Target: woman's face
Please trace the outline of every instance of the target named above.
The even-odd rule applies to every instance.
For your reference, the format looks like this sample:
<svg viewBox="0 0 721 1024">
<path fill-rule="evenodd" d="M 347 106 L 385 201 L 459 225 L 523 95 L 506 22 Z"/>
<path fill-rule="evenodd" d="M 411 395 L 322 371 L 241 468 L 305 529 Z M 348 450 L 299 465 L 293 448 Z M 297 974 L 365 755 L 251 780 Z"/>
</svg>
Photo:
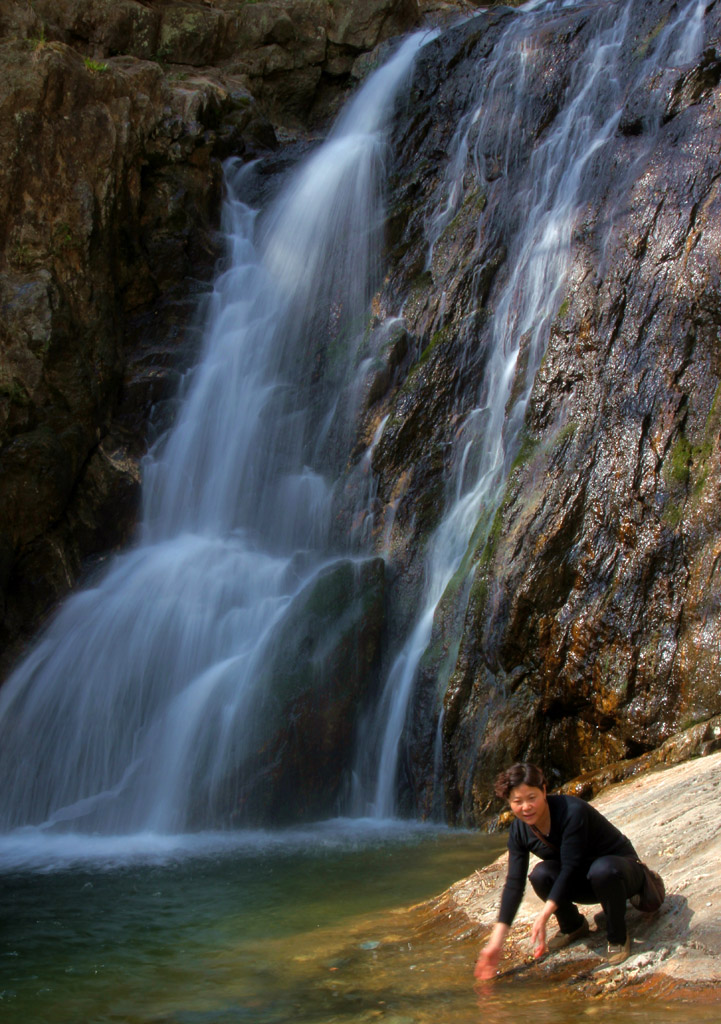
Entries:
<svg viewBox="0 0 721 1024">
<path fill-rule="evenodd" d="M 509 796 L 509 806 L 514 815 L 530 825 L 535 825 L 544 818 L 547 807 L 547 803 L 545 789 L 523 784 L 511 789 Z"/>
</svg>

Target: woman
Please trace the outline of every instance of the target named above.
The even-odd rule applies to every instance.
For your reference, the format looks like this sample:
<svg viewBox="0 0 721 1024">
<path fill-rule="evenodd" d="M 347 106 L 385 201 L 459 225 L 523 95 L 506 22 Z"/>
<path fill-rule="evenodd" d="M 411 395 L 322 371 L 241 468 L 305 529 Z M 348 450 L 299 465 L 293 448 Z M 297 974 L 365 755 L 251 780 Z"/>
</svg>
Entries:
<svg viewBox="0 0 721 1024">
<path fill-rule="evenodd" d="M 626 900 L 642 890 L 644 875 L 637 855 L 630 841 L 592 806 L 579 798 L 561 795 L 547 796 L 547 785 L 542 770 L 533 764 L 519 763 L 502 772 L 496 780 L 495 794 L 507 801 L 515 817 L 508 838 L 509 862 L 497 923 L 479 956 L 474 974 L 483 981 L 495 976 L 504 942 L 523 896 L 531 851 L 541 859 L 529 876 L 535 892 L 545 904 L 533 924 L 531 934 L 535 954 L 538 958 L 547 950 L 558 950 L 589 934 L 588 923 L 575 904 L 601 904 L 606 914 L 609 964 L 621 963 L 630 954 L 631 942 L 625 923 Z M 554 914 L 559 926 L 559 932 L 546 943 L 546 924 Z"/>
</svg>

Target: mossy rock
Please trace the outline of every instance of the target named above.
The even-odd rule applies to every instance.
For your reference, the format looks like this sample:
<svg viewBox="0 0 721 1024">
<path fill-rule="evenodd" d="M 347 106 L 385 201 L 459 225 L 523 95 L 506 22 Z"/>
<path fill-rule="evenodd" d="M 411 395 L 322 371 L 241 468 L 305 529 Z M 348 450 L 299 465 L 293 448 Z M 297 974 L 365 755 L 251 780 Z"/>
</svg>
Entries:
<svg viewBox="0 0 721 1024">
<path fill-rule="evenodd" d="M 293 599 L 273 634 L 273 642 L 257 685 L 258 702 L 253 712 L 256 720 L 249 746 L 243 751 L 242 762 L 225 780 L 210 802 L 200 799 L 200 821 L 210 811 L 212 819 L 227 818 L 233 823 L 290 822 L 315 819 L 336 812 L 342 781 L 350 770 L 357 722 L 374 682 L 383 624 L 384 588 L 384 560 L 376 557 L 365 561 L 341 560 L 321 570 Z"/>
</svg>

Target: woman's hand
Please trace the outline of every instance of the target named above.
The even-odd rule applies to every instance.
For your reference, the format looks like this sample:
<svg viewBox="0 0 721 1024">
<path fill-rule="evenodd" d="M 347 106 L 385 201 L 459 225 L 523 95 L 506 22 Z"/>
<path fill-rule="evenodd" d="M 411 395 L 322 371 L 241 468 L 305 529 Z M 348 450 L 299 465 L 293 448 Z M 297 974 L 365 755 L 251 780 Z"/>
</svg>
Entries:
<svg viewBox="0 0 721 1024">
<path fill-rule="evenodd" d="M 534 956 L 537 960 L 547 951 L 546 932 L 546 927 L 547 919 L 541 914 L 536 919 L 533 924 L 531 931 L 531 938 Z"/>
<path fill-rule="evenodd" d="M 544 905 L 543 909 L 534 922 L 531 931 L 531 939 L 533 947 L 534 955 L 538 960 L 547 950 L 546 933 L 546 926 L 548 921 L 551 916 L 557 909 L 557 905 L 553 900 L 548 900 Z"/>
<path fill-rule="evenodd" d="M 475 977 L 479 980 L 485 981 L 490 980 L 496 976 L 501 953 L 501 949 L 492 947 L 488 943 L 480 952 L 474 971 Z"/>
<path fill-rule="evenodd" d="M 494 978 L 496 974 L 505 938 L 509 930 L 508 926 L 499 922 L 495 926 L 493 931 L 480 953 L 473 973 L 477 979 L 484 981 Z"/>
</svg>

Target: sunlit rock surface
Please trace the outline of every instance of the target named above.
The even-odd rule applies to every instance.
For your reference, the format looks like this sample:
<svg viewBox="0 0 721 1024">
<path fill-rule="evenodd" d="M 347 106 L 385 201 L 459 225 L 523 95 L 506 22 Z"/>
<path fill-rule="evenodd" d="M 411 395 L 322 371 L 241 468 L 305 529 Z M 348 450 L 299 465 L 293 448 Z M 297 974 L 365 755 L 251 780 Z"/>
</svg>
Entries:
<svg viewBox="0 0 721 1024">
<path fill-rule="evenodd" d="M 347 82 L 356 59 L 385 39 L 409 30 L 420 18 L 417 0 L 275 0 L 148 0 L 95 0 L 91 5 L 83 0 L 40 0 L 32 5 L 35 19 L 25 11 L 14 12 L 13 23 L 52 40 L 62 41 L 97 59 L 122 54 L 189 69 L 213 66 L 238 77 L 275 117 L 285 121 L 304 120 L 315 104 L 321 103 L 335 86 Z"/>
</svg>

